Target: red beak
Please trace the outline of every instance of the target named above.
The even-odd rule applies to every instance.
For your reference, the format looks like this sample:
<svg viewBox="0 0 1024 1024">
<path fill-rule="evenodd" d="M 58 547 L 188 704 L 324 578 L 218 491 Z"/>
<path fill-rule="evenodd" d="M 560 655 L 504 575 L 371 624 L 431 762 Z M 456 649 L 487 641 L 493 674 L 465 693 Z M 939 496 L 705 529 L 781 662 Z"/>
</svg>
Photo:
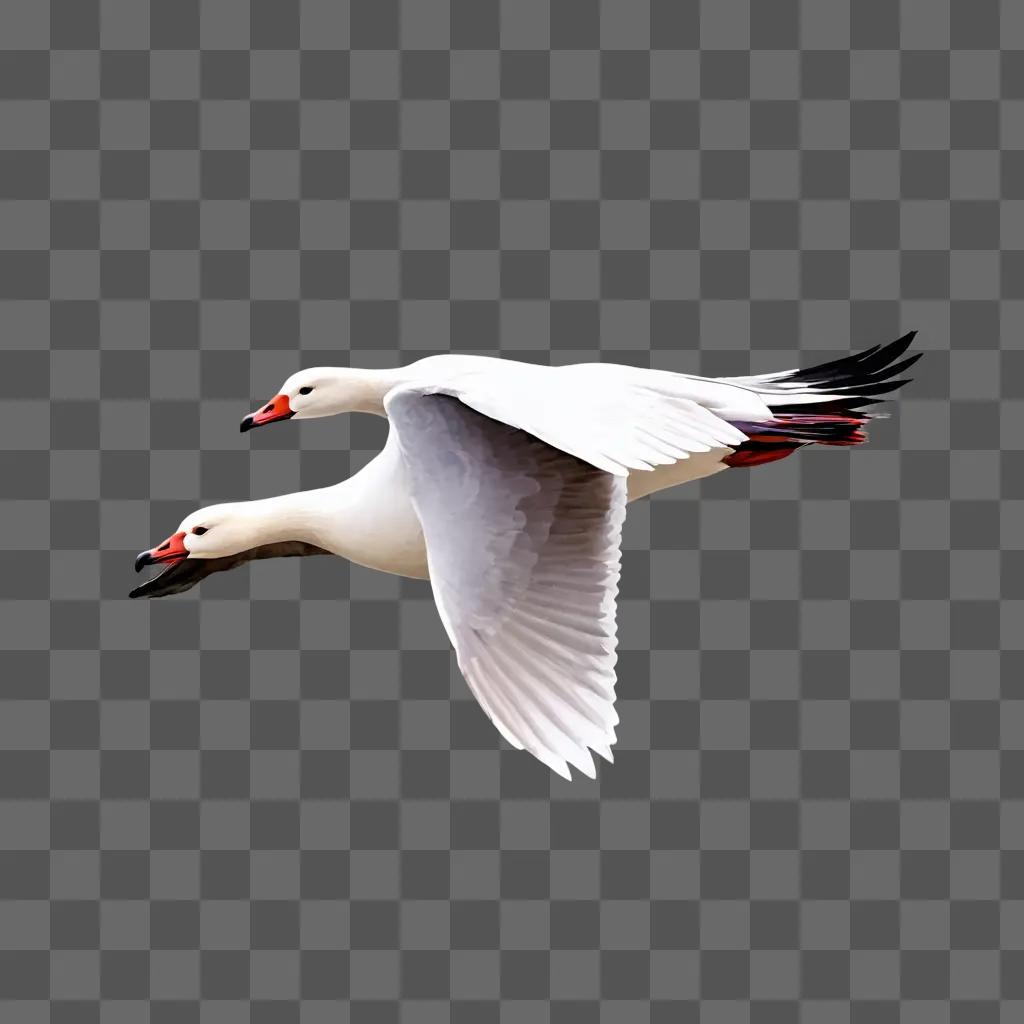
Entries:
<svg viewBox="0 0 1024 1024">
<path fill-rule="evenodd" d="M 240 431 L 244 433 L 258 426 L 277 421 L 291 418 L 294 414 L 290 406 L 288 395 L 279 394 L 274 397 L 265 406 L 245 417 L 240 424 Z"/>
<path fill-rule="evenodd" d="M 146 565 L 161 563 L 175 563 L 187 558 L 189 553 L 184 544 L 185 532 L 177 532 L 159 545 L 151 549 L 140 552 L 135 561 L 135 569 L 137 573 Z"/>
</svg>

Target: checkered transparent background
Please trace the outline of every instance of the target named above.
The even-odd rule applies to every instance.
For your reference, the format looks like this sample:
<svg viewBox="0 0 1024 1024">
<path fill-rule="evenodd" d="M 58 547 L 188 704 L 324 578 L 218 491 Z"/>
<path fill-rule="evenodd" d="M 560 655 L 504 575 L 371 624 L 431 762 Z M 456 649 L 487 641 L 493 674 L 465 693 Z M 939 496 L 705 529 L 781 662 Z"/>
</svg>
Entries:
<svg viewBox="0 0 1024 1024">
<path fill-rule="evenodd" d="M 670 1024 L 991 1024 L 1024 1019 L 1024 560 L 1024 359 L 1024 5 L 1003 0 L 352 0 L 4 0 L 0 10 L 0 992 L 3 1024 L 333 1023 Z M 728 472 L 631 509 L 621 609 L 620 744 L 598 781 L 565 783 L 501 744 L 455 672 L 427 587 L 326 560 L 258 564 L 168 601 L 128 602 L 132 557 L 199 504 L 329 484 L 359 467 L 382 443 L 383 423 L 354 417 L 238 434 L 238 419 L 302 364 L 391 365 L 437 351 L 481 351 L 546 362 L 606 359 L 718 375 L 808 365 L 915 329 L 926 355 L 914 381 L 862 450 L 815 450 L 762 469 Z"/>
</svg>

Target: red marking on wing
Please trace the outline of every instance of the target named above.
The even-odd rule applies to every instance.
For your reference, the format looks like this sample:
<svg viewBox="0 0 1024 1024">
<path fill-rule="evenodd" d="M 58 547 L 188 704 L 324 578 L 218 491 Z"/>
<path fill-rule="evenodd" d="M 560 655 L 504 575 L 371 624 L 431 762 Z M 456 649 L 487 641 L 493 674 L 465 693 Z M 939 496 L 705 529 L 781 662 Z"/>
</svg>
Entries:
<svg viewBox="0 0 1024 1024">
<path fill-rule="evenodd" d="M 776 415 L 773 420 L 760 423 L 733 423 L 747 435 L 747 440 L 737 447 L 734 453 L 722 460 L 728 466 L 751 467 L 785 458 L 798 448 L 810 444 L 833 446 L 851 446 L 860 444 L 867 439 L 863 428 L 867 420 L 866 416 L 824 413 L 818 414 L 787 414 Z"/>
<path fill-rule="evenodd" d="M 840 446 L 850 446 L 860 444 L 867 440 L 867 435 L 860 429 L 852 431 L 844 439 L 830 440 L 823 440 L 816 442 L 823 445 Z"/>
<path fill-rule="evenodd" d="M 750 447 L 740 446 L 733 453 L 722 460 L 729 467 L 743 467 L 747 468 L 783 459 L 793 453 L 801 445 L 788 442 L 779 442 L 773 438 L 769 438 L 763 435 L 758 435 L 751 438 Z"/>
</svg>

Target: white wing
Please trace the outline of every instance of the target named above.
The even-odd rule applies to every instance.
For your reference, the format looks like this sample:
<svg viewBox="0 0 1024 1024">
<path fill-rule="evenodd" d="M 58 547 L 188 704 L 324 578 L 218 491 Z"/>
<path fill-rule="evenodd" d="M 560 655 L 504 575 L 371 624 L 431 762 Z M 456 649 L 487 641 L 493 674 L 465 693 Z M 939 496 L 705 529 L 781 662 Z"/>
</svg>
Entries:
<svg viewBox="0 0 1024 1024">
<path fill-rule="evenodd" d="M 422 375 L 409 383 L 422 393 L 441 393 L 455 396 L 465 405 L 493 419 L 521 429 L 559 449 L 615 475 L 671 464 L 694 453 L 742 444 L 747 436 L 700 401 L 690 378 L 605 364 L 586 364 L 556 368 L 489 359 L 444 356 L 423 360 L 417 370 Z M 749 395 L 765 419 L 771 416 L 762 402 L 750 393 L 734 387 L 720 387 L 721 392 Z"/>
<path fill-rule="evenodd" d="M 412 499 L 424 531 L 431 581 L 439 613 L 472 692 L 503 736 L 514 746 L 528 750 L 557 773 L 569 779 L 568 763 L 593 778 L 596 774 L 590 748 L 610 760 L 618 718 L 614 709 L 615 603 L 620 567 L 620 539 L 626 499 L 625 481 L 545 443 L 519 429 L 477 413 L 450 396 L 400 386 L 384 399 L 408 471 Z"/>
</svg>

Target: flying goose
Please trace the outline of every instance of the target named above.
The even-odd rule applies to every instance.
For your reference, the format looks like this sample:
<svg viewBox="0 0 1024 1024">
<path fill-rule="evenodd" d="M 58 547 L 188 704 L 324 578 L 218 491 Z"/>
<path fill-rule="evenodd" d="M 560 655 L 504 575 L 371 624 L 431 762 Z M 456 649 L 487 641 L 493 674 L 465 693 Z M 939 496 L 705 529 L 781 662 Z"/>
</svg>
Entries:
<svg viewBox="0 0 1024 1024">
<path fill-rule="evenodd" d="M 470 689 L 503 737 L 569 779 L 569 765 L 594 778 L 593 751 L 610 760 L 618 718 L 614 706 L 616 644 L 615 603 L 619 578 L 621 532 L 627 501 L 734 466 L 752 466 L 783 458 L 805 444 L 854 445 L 865 441 L 866 406 L 907 381 L 892 379 L 919 357 L 901 358 L 915 335 L 814 368 L 751 377 L 714 379 L 608 364 L 590 364 L 553 368 L 477 356 L 436 355 L 397 370 L 311 369 L 290 376 L 274 399 L 242 422 L 243 431 L 277 420 L 362 411 L 388 416 L 391 428 L 384 450 L 358 474 L 334 487 L 248 502 L 219 505 L 190 514 L 164 543 L 139 555 L 135 568 L 162 562 L 167 570 L 131 593 L 133 597 L 161 596 L 187 589 L 209 574 L 256 558 L 331 553 L 385 572 L 430 579 L 438 611 Z"/>
</svg>

